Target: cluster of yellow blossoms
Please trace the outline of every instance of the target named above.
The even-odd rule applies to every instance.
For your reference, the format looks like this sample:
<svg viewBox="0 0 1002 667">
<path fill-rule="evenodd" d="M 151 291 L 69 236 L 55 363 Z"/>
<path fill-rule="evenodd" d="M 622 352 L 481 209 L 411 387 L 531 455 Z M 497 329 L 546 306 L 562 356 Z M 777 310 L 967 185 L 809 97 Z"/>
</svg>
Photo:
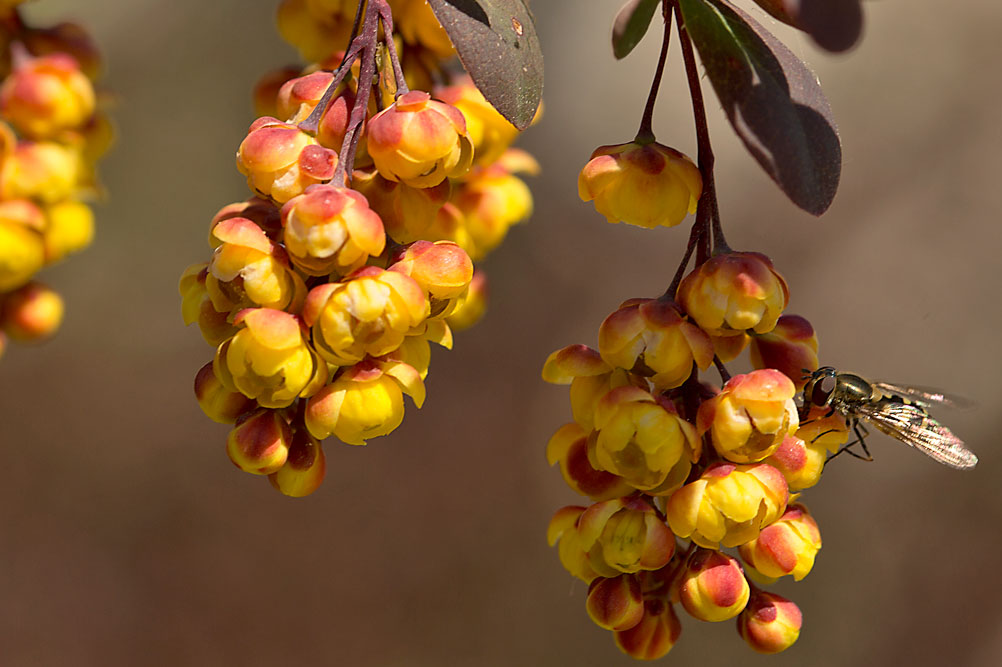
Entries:
<svg viewBox="0 0 1002 667">
<path fill-rule="evenodd" d="M 223 207 L 210 222 L 209 241 L 214 250 L 210 261 L 188 267 L 180 281 L 185 323 L 197 322 L 206 341 L 217 348 L 214 359 L 198 372 L 194 390 L 204 413 L 218 422 L 235 424 L 227 440 L 227 455 L 243 471 L 268 476 L 274 488 L 289 496 L 311 494 L 323 480 L 326 462 L 320 441 L 330 436 L 355 446 L 394 430 L 403 420 L 405 393 L 421 407 L 432 342 L 451 348 L 453 331 L 475 324 L 486 308 L 486 281 L 473 265 L 501 242 L 510 227 L 531 214 L 532 196 L 515 172 L 535 172 L 535 160 L 508 146 L 518 134 L 466 79 L 434 88 L 445 75 L 442 63 L 455 52 L 425 1 L 390 1 L 397 33 L 389 44 L 378 44 L 375 93 L 357 83 L 374 61 L 357 60 L 324 109 L 317 110 L 338 74 L 358 4 L 353 0 L 283 0 L 277 14 L 280 33 L 314 63 L 302 70 L 286 68 L 265 76 L 254 91 L 259 114 L 237 151 L 237 164 L 255 197 Z M 360 35 L 376 37 L 375 14 L 367 9 Z M 393 75 L 397 55 L 407 86 Z"/>
<path fill-rule="evenodd" d="M 561 508 L 551 520 L 548 535 L 567 571 L 590 585 L 586 608 L 595 623 L 614 632 L 617 645 L 634 658 L 651 659 L 666 655 L 682 632 L 675 605 L 703 622 L 737 618 L 738 632 L 756 652 L 773 653 L 789 648 L 799 635 L 802 614 L 793 602 L 758 588 L 748 577 L 762 584 L 789 575 L 798 581 L 809 573 L 821 544 L 818 526 L 796 496 L 819 481 L 826 456 L 848 441 L 845 421 L 820 410 L 802 418 L 794 397 L 805 381 L 804 371 L 818 368 L 817 337 L 805 318 L 782 313 L 790 299 L 786 283 L 764 254 L 731 251 L 722 245 L 662 297 L 629 299 L 605 319 L 598 331 L 598 350 L 575 344 L 552 353 L 542 368 L 545 381 L 569 385 L 573 421 L 557 430 L 547 446 L 548 461 L 558 465 L 567 484 L 593 504 Z M 672 150 L 652 143 L 600 148 L 579 176 L 581 199 L 596 199 L 596 208 L 610 220 L 648 227 L 679 224 L 701 196 L 700 173 L 688 158 Z M 699 381 L 698 372 L 737 358 L 748 347 L 754 371 L 729 378 L 719 390 Z"/>
<path fill-rule="evenodd" d="M 0 357 L 9 341 L 36 342 L 53 335 L 62 321 L 63 301 L 56 291 L 32 279 L 38 271 L 87 246 L 92 239 L 94 222 L 91 209 L 82 200 L 96 193 L 94 163 L 109 147 L 112 134 L 107 118 L 99 112 L 93 83 L 100 66 L 97 50 L 87 35 L 77 24 L 63 23 L 50 27 L 27 26 L 20 13 L 19 2 L 0 1 L 0 139 Z"/>
</svg>

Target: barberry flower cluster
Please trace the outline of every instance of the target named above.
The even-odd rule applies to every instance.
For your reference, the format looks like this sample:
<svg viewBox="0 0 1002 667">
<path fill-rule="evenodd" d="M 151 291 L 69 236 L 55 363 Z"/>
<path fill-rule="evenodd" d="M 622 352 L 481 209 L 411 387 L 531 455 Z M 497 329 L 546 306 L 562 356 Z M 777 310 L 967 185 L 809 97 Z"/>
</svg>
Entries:
<svg viewBox="0 0 1002 667">
<path fill-rule="evenodd" d="M 549 523 L 548 536 L 566 570 L 589 585 L 585 609 L 596 624 L 613 632 L 618 648 L 638 659 L 654 659 L 669 653 L 682 631 L 677 606 L 696 619 L 713 622 L 736 619 L 738 632 L 755 652 L 776 653 L 790 647 L 799 637 L 802 618 L 796 603 L 760 588 L 787 575 L 799 581 L 811 571 L 822 542 L 817 524 L 798 496 L 818 483 L 828 454 L 836 454 L 848 440 L 846 421 L 839 415 L 796 400 L 811 372 L 818 368 L 818 339 L 807 319 L 785 312 L 790 298 L 787 282 L 763 253 L 732 251 L 725 241 L 716 202 L 710 149 L 686 9 L 696 5 L 694 22 L 702 3 L 664 2 L 665 36 L 657 76 L 635 141 L 597 149 L 578 177 L 579 194 L 612 223 L 622 222 L 650 229 L 679 225 L 690 212 L 696 214 L 686 253 L 670 286 L 659 298 L 630 298 L 604 320 L 598 331 L 598 346 L 570 345 L 551 354 L 541 370 L 545 382 L 569 385 L 573 421 L 558 428 L 546 447 L 548 463 L 558 466 L 566 483 L 591 503 L 560 508 Z M 655 141 L 650 119 L 675 13 L 697 125 L 699 162 Z M 747 350 L 754 371 L 731 377 L 724 365 Z M 716 365 L 724 385 L 714 388 L 698 375 Z M 640 3 L 629 3 L 623 12 L 639 12 Z"/>
<path fill-rule="evenodd" d="M 107 118 L 100 110 L 93 82 L 101 69 L 97 49 L 85 32 L 75 23 L 62 23 L 49 27 L 29 25 L 22 16 L 18 1 L 0 4 L 0 129 L 0 357 L 9 340 L 20 342 L 41 341 L 53 335 L 61 324 L 64 305 L 59 293 L 34 279 L 38 271 L 88 246 L 93 236 L 94 215 L 85 201 L 99 192 L 94 165 L 111 144 L 112 130 Z"/>
<path fill-rule="evenodd" d="M 188 267 L 180 281 L 185 323 L 196 323 L 216 354 L 196 375 L 195 392 L 202 410 L 217 422 L 234 424 L 227 440 L 227 455 L 242 471 L 268 476 L 274 488 L 289 496 L 308 496 L 322 483 L 326 464 L 321 441 L 331 436 L 353 446 L 392 432 L 403 420 L 405 394 L 421 407 L 432 342 L 450 349 L 454 331 L 473 325 L 486 310 L 486 278 L 473 266 L 502 241 L 510 227 L 529 218 L 532 196 L 517 174 L 537 171 L 534 158 L 509 146 L 519 132 L 493 108 L 469 79 L 450 77 L 445 63 L 455 53 L 445 31 L 424 0 L 283 0 L 278 11 L 279 30 L 312 64 L 301 70 L 285 68 L 264 76 L 253 94 L 259 113 L 237 151 L 237 169 L 246 176 L 253 198 L 223 207 L 210 221 L 211 260 Z"/>
</svg>

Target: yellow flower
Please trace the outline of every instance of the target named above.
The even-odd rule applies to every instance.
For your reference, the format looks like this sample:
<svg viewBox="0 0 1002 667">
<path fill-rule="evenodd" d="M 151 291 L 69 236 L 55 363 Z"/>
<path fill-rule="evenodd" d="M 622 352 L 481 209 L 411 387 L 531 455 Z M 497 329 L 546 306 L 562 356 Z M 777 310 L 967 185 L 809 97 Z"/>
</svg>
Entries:
<svg viewBox="0 0 1002 667">
<path fill-rule="evenodd" d="M 763 529 L 755 539 L 739 546 L 739 553 L 746 564 L 765 577 L 774 580 L 785 575 L 792 575 L 797 582 L 803 579 L 812 569 L 816 556 L 822 545 L 820 533 L 817 525 L 804 506 L 797 504 L 789 506 L 784 514 L 776 521 Z"/>
<path fill-rule="evenodd" d="M 601 576 L 611 577 L 622 573 L 633 573 L 643 570 L 657 570 L 668 564 L 675 551 L 675 538 L 651 504 L 637 495 L 600 502 L 589 507 L 579 518 L 577 524 L 581 548 L 588 552 L 591 565 Z"/>
<path fill-rule="evenodd" d="M 594 200 L 596 209 L 611 223 L 623 222 L 647 228 L 678 225 L 689 213 L 695 212 L 702 188 L 701 174 L 691 159 L 676 150 L 657 143 L 628 143 L 598 147 L 578 177 L 578 192 L 583 202 Z"/>
<path fill-rule="evenodd" d="M 573 490 L 598 502 L 629 495 L 634 489 L 621 478 L 606 471 L 596 469 L 588 460 L 588 433 L 579 424 L 572 422 L 561 427 L 551 438 L 547 446 L 547 460 L 551 466 L 559 462 L 561 472 L 566 482 Z"/>
<path fill-rule="evenodd" d="M 39 207 L 27 200 L 12 200 L 0 202 L 0 293 L 8 291 L 27 283 L 36 272 L 42 268 L 45 259 L 43 231 L 45 226 L 44 215 Z"/>
<path fill-rule="evenodd" d="M 43 234 L 44 239 L 46 263 L 54 263 L 67 255 L 81 250 L 90 244 L 94 233 L 94 216 L 90 207 L 80 201 L 66 200 L 48 206 L 46 210 L 47 223 Z"/>
<path fill-rule="evenodd" d="M 492 106 L 469 78 L 465 78 L 458 83 L 444 88 L 436 89 L 436 97 L 458 108 L 466 120 L 467 130 L 474 147 L 475 165 L 486 166 L 496 161 L 510 145 L 520 132 Z"/>
<path fill-rule="evenodd" d="M 254 308 L 240 311 L 234 320 L 235 324 L 244 327 L 218 347 L 214 363 L 214 372 L 224 386 L 238 390 L 248 397 L 256 400 L 263 408 L 280 408 L 288 406 L 300 396 L 305 397 L 316 393 L 326 382 L 328 373 L 327 366 L 304 340 L 298 318 L 286 312 L 265 308 Z"/>
<path fill-rule="evenodd" d="M 15 66 L 0 88 L 0 113 L 24 136 L 34 139 L 56 138 L 61 132 L 78 128 L 89 120 L 95 110 L 95 94 L 90 80 L 82 73 L 73 57 L 65 53 L 52 53 L 38 58 L 29 58 Z"/>
<path fill-rule="evenodd" d="M 282 122 L 270 117 L 260 117 L 252 124 L 237 153 L 237 169 L 246 176 L 251 189 L 280 203 L 284 203 L 303 192 L 308 186 L 332 179 L 338 159 L 335 151 L 319 145 L 317 141 L 294 125 Z"/>
</svg>

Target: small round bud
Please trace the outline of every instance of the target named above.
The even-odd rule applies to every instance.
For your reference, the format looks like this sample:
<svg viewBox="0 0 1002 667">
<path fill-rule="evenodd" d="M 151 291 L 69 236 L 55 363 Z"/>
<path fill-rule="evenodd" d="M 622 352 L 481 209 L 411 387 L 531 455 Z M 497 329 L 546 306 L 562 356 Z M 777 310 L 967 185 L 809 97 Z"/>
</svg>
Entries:
<svg viewBox="0 0 1002 667">
<path fill-rule="evenodd" d="M 238 330 L 228 320 L 228 312 L 220 312 L 216 310 L 208 293 L 206 285 L 208 278 L 208 263 L 199 263 L 187 267 L 179 281 L 179 291 L 182 297 L 182 315 L 186 326 L 196 322 L 205 341 L 215 348 L 234 335 Z"/>
<path fill-rule="evenodd" d="M 626 630 L 635 626 L 642 620 L 644 613 L 644 604 L 641 586 L 637 577 L 628 573 L 610 578 L 599 578 L 593 581 L 590 587 L 586 604 L 587 613 L 598 626 L 608 630 L 619 631 Z"/>
<path fill-rule="evenodd" d="M 414 279 L 425 292 L 429 300 L 431 318 L 441 318 L 449 316 L 465 296 L 473 277 L 473 263 L 465 251 L 453 242 L 447 241 L 418 241 L 411 244 L 395 255 L 388 270 L 402 273 Z"/>
<path fill-rule="evenodd" d="M 45 218 L 41 209 L 28 200 L 10 200 L 0 202 L 0 293 L 11 290 L 25 284 L 43 265 L 45 258 L 43 231 L 45 227 Z"/>
<path fill-rule="evenodd" d="M 659 226 L 676 226 L 690 213 L 695 212 L 702 189 L 702 179 L 699 171 L 690 158 L 672 148 L 656 143 L 627 143 L 598 147 L 578 176 L 578 193 L 583 202 L 594 200 L 597 211 L 613 224 L 621 222 L 650 229 Z"/>
<path fill-rule="evenodd" d="M 488 283 L 486 273 L 479 269 L 475 268 L 471 282 L 465 296 L 460 300 L 456 308 L 445 320 L 453 331 L 460 331 L 465 330 L 473 326 L 483 318 L 486 313 L 489 295 Z"/>
<path fill-rule="evenodd" d="M 755 368 L 773 368 L 779 370 L 792 380 L 797 389 L 803 389 L 807 380 L 804 371 L 812 372 L 819 367 L 818 356 L 818 340 L 815 332 L 809 321 L 798 315 L 783 314 L 778 320 L 774 329 L 768 333 L 751 335 L 750 355 L 752 364 Z"/>
<path fill-rule="evenodd" d="M 53 263 L 60 260 L 69 254 L 80 251 L 90 244 L 94 234 L 94 216 L 90 207 L 80 201 L 66 200 L 48 206 L 46 210 L 47 223 L 43 234 L 44 239 L 46 262 Z"/>
<path fill-rule="evenodd" d="M 402 183 L 385 179 L 375 170 L 354 170 L 352 180 L 352 187 L 365 196 L 370 206 L 381 218 L 387 235 L 400 244 L 410 243 L 426 237 L 430 228 L 437 218 L 439 211 L 449 198 L 451 191 L 450 181 L 446 179 L 434 187 L 426 188 L 415 188 Z"/>
<path fill-rule="evenodd" d="M 272 486 L 288 497 L 304 497 L 314 492 L 320 485 L 325 477 L 326 469 L 325 455 L 319 441 L 311 436 L 304 428 L 294 432 L 285 464 L 277 471 L 269 475 L 269 480 Z"/>
<path fill-rule="evenodd" d="M 547 446 L 547 460 L 551 466 L 559 462 L 561 472 L 565 481 L 573 490 L 598 502 L 628 495 L 634 489 L 621 478 L 609 472 L 594 468 L 588 458 L 588 434 L 579 424 L 572 422 L 561 427 L 552 437 Z"/>
<path fill-rule="evenodd" d="M 721 456 L 732 462 L 745 463 L 760 461 L 776 451 L 786 436 L 794 433 L 799 424 L 797 407 L 793 399 L 796 391 L 791 380 L 780 372 L 770 368 L 732 377 L 718 395 L 701 403 L 697 417 L 697 426 L 700 437 L 709 430 L 714 447 Z"/>
<path fill-rule="evenodd" d="M 227 439 L 227 453 L 232 462 L 243 471 L 254 474 L 267 475 L 277 471 L 285 464 L 292 436 L 290 428 L 277 410 L 259 410 L 243 417 L 231 431 Z"/>
<path fill-rule="evenodd" d="M 791 492 L 798 491 L 815 486 L 820 479 L 827 457 L 827 453 L 823 444 L 807 442 L 796 435 L 787 435 L 777 449 L 763 461 L 779 470 L 786 480 Z"/>
<path fill-rule="evenodd" d="M 813 566 L 817 553 L 821 547 L 821 537 L 817 524 L 803 505 L 795 504 L 789 506 L 783 516 L 769 526 L 763 528 L 757 537 L 739 547 L 739 552 L 745 563 L 764 576 L 773 579 L 786 575 L 792 575 L 797 582 L 809 573 Z"/>
<path fill-rule="evenodd" d="M 682 628 L 673 606 L 665 601 L 658 599 L 644 600 L 644 614 L 640 622 L 631 628 L 615 632 L 615 641 L 617 646 L 630 657 L 641 660 L 654 660 L 665 656 L 678 641 Z"/>
<path fill-rule="evenodd" d="M 82 188 L 86 172 L 79 150 L 50 141 L 40 141 L 34 142 L 20 141 L 3 163 L 3 167 L 0 171 L 0 195 L 4 199 L 28 199 L 45 204 L 51 204 L 73 197 Z"/>
<path fill-rule="evenodd" d="M 470 252 L 475 261 L 483 258 L 503 241 L 510 227 L 525 221 L 531 216 L 533 209 L 532 195 L 526 183 L 497 164 L 486 168 L 475 169 L 453 193 L 452 201 L 464 216 L 466 230 L 472 245 Z"/>
<path fill-rule="evenodd" d="M 802 613 L 796 604 L 778 595 L 762 591 L 756 591 L 751 597 L 745 609 L 738 618 L 737 627 L 739 633 L 752 649 L 759 653 L 770 654 L 778 653 L 792 646 L 798 639 L 802 623 Z"/>
<path fill-rule="evenodd" d="M 460 111 L 453 106 L 431 99 L 429 93 L 415 90 L 400 96 L 395 103 L 372 118 L 368 124 L 367 148 L 380 174 L 385 178 L 421 188 L 435 186 L 448 177 L 459 177 L 469 170 L 473 156 L 472 144 L 466 133 L 465 119 Z"/>
<path fill-rule="evenodd" d="M 62 322 L 64 307 L 63 301 L 59 294 L 50 288 L 38 283 L 31 282 L 4 296 L 0 318 L 0 324 L 11 340 L 22 342 L 40 342 L 53 336 Z"/>
<path fill-rule="evenodd" d="M 199 405 L 205 414 L 211 419 L 219 423 L 233 423 L 242 415 L 258 407 L 256 402 L 239 392 L 228 390 L 216 376 L 213 370 L 213 363 L 209 362 L 202 367 L 196 375 L 194 383 L 194 391 Z"/>
<path fill-rule="evenodd" d="M 95 110 L 95 96 L 92 84 L 72 56 L 61 52 L 36 58 L 30 57 L 16 65 L 0 87 L 0 112 L 22 135 L 32 139 L 56 138 L 61 132 L 79 128 L 89 120 Z"/>
<path fill-rule="evenodd" d="M 678 593 L 679 599 L 686 611 L 695 618 L 703 621 L 716 622 L 722 621 L 735 617 L 745 608 L 750 596 L 750 588 L 738 561 L 731 557 L 718 551 L 699 549 L 690 558 L 681 577 Z"/>
<path fill-rule="evenodd" d="M 765 255 L 752 252 L 731 252 L 714 256 L 684 278 L 678 288 L 677 299 L 691 318 L 710 335 L 735 335 L 746 330 L 752 330 L 756 333 L 767 333 L 773 329 L 789 300 L 789 291 L 785 281 Z"/>
<path fill-rule="evenodd" d="M 284 203 L 303 192 L 308 186 L 332 179 L 337 162 L 337 152 L 319 145 L 316 140 L 293 124 L 284 123 L 273 118 L 263 117 L 256 120 L 251 126 L 237 153 L 237 169 L 246 176 L 251 189 L 280 203 Z"/>
</svg>

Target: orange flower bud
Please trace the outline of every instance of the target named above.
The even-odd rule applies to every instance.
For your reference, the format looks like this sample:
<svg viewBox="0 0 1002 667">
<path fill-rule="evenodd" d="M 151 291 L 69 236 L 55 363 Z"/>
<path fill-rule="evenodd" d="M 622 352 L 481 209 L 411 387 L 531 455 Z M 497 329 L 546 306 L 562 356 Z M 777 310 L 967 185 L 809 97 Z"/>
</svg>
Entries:
<svg viewBox="0 0 1002 667">
<path fill-rule="evenodd" d="M 262 117 L 253 122 L 237 153 L 237 169 L 247 177 L 249 187 L 257 193 L 270 197 L 277 202 L 283 203 L 302 193 L 308 186 L 332 179 L 338 159 L 335 151 L 319 145 L 317 141 L 294 125 L 281 122 L 274 118 Z"/>
<path fill-rule="evenodd" d="M 254 474 L 267 475 L 277 471 L 284 465 L 287 459 L 292 433 L 289 426 L 282 417 L 279 411 L 263 409 L 246 415 L 239 420 L 227 439 L 227 453 L 232 462 L 243 471 Z"/>
<path fill-rule="evenodd" d="M 634 489 L 621 478 L 611 473 L 593 467 L 588 458 L 588 433 L 577 424 L 572 422 L 561 427 L 550 440 L 547 446 L 547 459 L 550 466 L 559 462 L 563 478 L 573 490 L 596 501 L 609 500 L 630 494 Z"/>
<path fill-rule="evenodd" d="M 678 592 L 679 599 L 686 611 L 695 618 L 703 621 L 716 622 L 736 617 L 745 607 L 750 597 L 750 587 L 737 560 L 721 552 L 704 549 L 699 549 L 691 556 L 681 577 Z"/>
<path fill-rule="evenodd" d="M 310 433 L 319 440 L 333 435 L 345 443 L 353 445 L 365 445 L 367 439 L 388 434 L 397 428 L 403 420 L 404 408 L 402 394 L 408 393 L 420 409 L 424 399 L 424 386 L 418 373 L 414 368 L 402 363 L 365 361 L 349 368 L 307 402 L 305 422 Z"/>
<path fill-rule="evenodd" d="M 393 256 L 391 265 L 388 270 L 402 273 L 414 279 L 426 293 L 430 304 L 430 318 L 444 318 L 454 312 L 460 300 L 464 298 L 473 277 L 473 264 L 466 252 L 452 241 L 418 241 L 411 244 Z"/>
<path fill-rule="evenodd" d="M 276 116 L 291 124 L 296 124 L 303 121 L 310 115 L 317 105 L 333 79 L 333 72 L 320 70 L 300 76 L 294 76 L 286 79 L 278 90 L 275 102 L 278 115 Z M 341 147 L 330 147 L 336 150 Z"/>
<path fill-rule="evenodd" d="M 25 284 L 43 265 L 45 259 L 43 231 L 45 227 L 45 218 L 41 209 L 28 200 L 10 200 L 0 202 L 0 293 L 11 290 Z"/>
<path fill-rule="evenodd" d="M 380 217 L 370 209 L 364 196 L 355 190 L 329 185 L 313 185 L 300 195 L 289 200 L 281 209 L 285 246 L 294 264 L 305 273 L 316 276 L 334 273 L 344 275 L 364 265 L 369 258 L 381 254 L 385 246 L 385 235 Z"/>
<path fill-rule="evenodd" d="M 436 89 L 435 93 L 437 98 L 454 106 L 461 111 L 465 119 L 468 133 L 474 148 L 474 163 L 479 166 L 486 166 L 496 161 L 510 145 L 519 134 L 519 130 L 500 114 L 486 99 L 470 78 L 465 78 L 458 83 L 442 88 Z"/>
<path fill-rule="evenodd" d="M 234 320 L 234 324 L 244 327 L 218 347 L 214 363 L 214 371 L 225 387 L 238 390 L 248 397 L 256 399 L 263 408 L 286 408 L 299 397 L 306 397 L 316 393 L 326 382 L 329 373 L 326 365 L 304 339 L 298 318 L 286 312 L 265 308 L 251 308 L 239 312 Z"/>
<path fill-rule="evenodd" d="M 795 435 L 787 435 L 774 453 L 762 461 L 778 469 L 786 480 L 790 491 L 798 491 L 815 486 L 820 479 L 827 457 L 827 453 L 824 446 L 816 443 L 809 443 Z"/>
<path fill-rule="evenodd" d="M 277 471 L 270 474 L 269 479 L 272 486 L 288 497 L 304 497 L 314 492 L 322 482 L 325 476 L 326 468 L 325 456 L 320 442 L 303 429 L 294 431 L 285 464 Z"/>
<path fill-rule="evenodd" d="M 374 266 L 367 266 L 347 276 L 343 282 L 320 285 L 310 291 L 303 312 L 305 323 L 312 328 L 313 342 L 323 358 L 334 365 L 347 366 L 362 360 L 366 356 L 378 357 L 387 354 L 401 345 L 405 336 L 428 316 L 429 305 L 422 289 L 413 279 L 400 273 L 384 270 Z"/>
<path fill-rule="evenodd" d="M 678 288 L 677 299 L 692 319 L 703 329 L 712 335 L 734 335 L 749 329 L 761 334 L 772 331 L 789 300 L 789 291 L 785 281 L 765 255 L 752 252 L 730 252 L 713 257 L 684 278 Z"/>
<path fill-rule="evenodd" d="M 284 250 L 270 239 L 260 227 L 247 218 L 233 217 L 221 221 L 213 227 L 212 235 L 218 244 L 209 265 L 209 273 L 206 278 L 206 289 L 215 309 L 220 312 L 232 313 L 247 307 L 260 306 L 273 309 L 297 311 L 305 300 L 306 290 L 305 282 L 290 267 Z"/>
<path fill-rule="evenodd" d="M 62 259 L 67 255 L 81 250 L 90 244 L 94 233 L 94 216 L 89 206 L 81 202 L 73 200 L 66 200 L 49 206 L 46 210 L 47 223 L 43 234 L 44 240 L 46 263 L 53 263 Z"/>
<path fill-rule="evenodd" d="M 257 403 L 243 394 L 227 389 L 216 376 L 213 370 L 213 363 L 209 362 L 202 367 L 195 376 L 194 389 L 199 406 L 210 419 L 219 423 L 233 423 L 242 415 L 253 410 L 257 407 Z"/>
<path fill-rule="evenodd" d="M 701 445 L 693 426 L 679 417 L 671 403 L 640 388 L 628 385 L 613 389 L 605 394 L 595 406 L 594 421 L 595 431 L 589 438 L 589 459 L 595 467 L 616 474 L 636 488 L 656 494 L 666 494 L 681 485 L 688 474 L 691 463 L 698 460 Z"/>
<path fill-rule="evenodd" d="M 466 133 L 465 121 L 461 112 L 453 106 L 432 99 L 427 92 L 415 90 L 400 96 L 395 103 L 369 120 L 367 140 L 368 151 L 381 175 L 390 180 L 401 181 L 414 187 L 429 187 L 437 185 L 446 178 L 461 176 L 469 170 L 473 156 L 472 144 Z"/>
<path fill-rule="evenodd" d="M 602 146 L 596 149 L 578 177 L 578 192 L 583 202 L 594 200 L 596 209 L 611 223 L 621 222 L 650 229 L 659 226 L 671 227 L 678 224 L 690 213 L 695 212 L 702 189 L 701 174 L 691 159 L 676 150 L 657 143 L 627 143 L 616 145 Z"/>
<path fill-rule="evenodd" d="M 608 630 L 620 631 L 629 629 L 637 625 L 643 619 L 644 605 L 641 586 L 637 577 L 628 573 L 610 578 L 598 578 L 591 583 L 586 604 L 587 613 L 598 626 Z"/>
<path fill-rule="evenodd" d="M 456 308 L 445 320 L 454 331 L 460 331 L 470 328 L 482 319 L 486 312 L 488 303 L 489 293 L 486 272 L 475 268 L 471 282 L 465 296 L 460 300 Z"/>
<path fill-rule="evenodd" d="M 702 403 L 697 416 L 697 425 L 700 437 L 709 430 L 714 447 L 721 456 L 730 461 L 744 463 L 760 461 L 776 451 L 786 436 L 795 432 L 799 424 L 797 407 L 793 399 L 796 393 L 793 383 L 787 376 L 773 369 L 764 369 L 732 377 L 724 386 L 720 394 Z"/>
<path fill-rule="evenodd" d="M 795 603 L 775 594 L 757 590 L 751 597 L 745 609 L 738 618 L 737 624 L 738 632 L 755 652 L 767 654 L 779 653 L 793 645 L 798 639 L 802 623 L 802 613 Z"/>
<path fill-rule="evenodd" d="M 3 300 L 0 315 L 0 323 L 9 338 L 19 342 L 40 342 L 53 336 L 61 324 L 64 310 L 63 300 L 57 292 L 39 283 L 31 282 L 6 295 Z"/>
<path fill-rule="evenodd" d="M 580 517 L 577 524 L 581 548 L 587 551 L 593 568 L 603 576 L 614 576 L 616 572 L 633 573 L 643 570 L 657 570 L 665 566 L 674 554 L 675 538 L 651 504 L 637 495 L 600 502 L 589 507 Z"/>
<path fill-rule="evenodd" d="M 798 390 L 802 389 L 808 380 L 803 371 L 813 372 L 819 368 L 818 353 L 818 340 L 814 330 L 809 321 L 798 315 L 785 314 L 779 318 L 774 329 L 767 334 L 756 334 L 751 337 L 750 355 L 752 364 L 755 368 L 771 368 L 778 369 L 790 378 Z"/>
<path fill-rule="evenodd" d="M 676 536 L 689 539 L 704 548 L 734 547 L 754 539 L 761 529 L 779 518 L 785 511 L 789 495 L 785 479 L 776 469 L 764 464 L 741 465 L 718 463 L 707 468 L 699 478 L 674 492 L 669 499 L 666 508 L 666 515 L 669 527 Z"/>
<path fill-rule="evenodd" d="M 714 351 L 709 336 L 682 316 L 674 303 L 658 299 L 629 299 L 604 320 L 599 330 L 599 349 L 603 359 L 611 366 L 630 370 L 640 365 L 642 375 L 650 375 L 655 388 L 660 391 L 680 386 L 689 376 L 694 362 L 704 371 L 712 363 Z"/>
<path fill-rule="evenodd" d="M 822 545 L 820 533 L 816 523 L 803 505 L 795 504 L 789 506 L 783 516 L 762 530 L 756 538 L 739 546 L 739 552 L 745 563 L 765 577 L 772 579 L 791 574 L 798 582 L 809 573 L 813 566 L 816 556 Z"/>
<path fill-rule="evenodd" d="M 179 291 L 182 297 L 182 315 L 186 326 L 198 321 L 200 331 L 206 342 L 215 347 L 235 334 L 237 330 L 227 319 L 228 312 L 220 312 L 215 309 L 206 287 L 208 276 L 208 263 L 199 263 L 187 267 L 179 282 Z"/>
<path fill-rule="evenodd" d="M 449 198 L 451 191 L 450 181 L 446 179 L 434 187 L 426 188 L 415 188 L 405 184 L 385 179 L 376 171 L 365 171 L 357 170 L 353 172 L 352 187 L 364 195 L 368 201 L 370 206 L 381 218 L 387 235 L 400 244 L 410 243 L 426 237 L 428 231 L 436 219 L 439 211 Z"/>
<path fill-rule="evenodd" d="M 475 261 L 483 258 L 501 243 L 512 225 L 526 221 L 532 215 L 533 203 L 531 191 L 523 181 L 497 164 L 487 168 L 477 168 L 453 192 L 452 201 L 464 216 L 466 230 L 473 246 L 470 252 Z"/>
<path fill-rule="evenodd" d="M 630 657 L 641 660 L 654 660 L 665 656 L 678 641 L 682 628 L 673 606 L 662 600 L 645 600 L 643 617 L 639 623 L 631 628 L 615 632 L 615 641 L 617 646 Z"/>
<path fill-rule="evenodd" d="M 225 205 L 215 214 L 210 222 L 209 231 L 209 245 L 215 249 L 221 242 L 213 233 L 216 226 L 224 220 L 238 217 L 248 219 L 260 227 L 271 240 L 278 241 L 282 232 L 280 210 L 272 201 L 252 196 L 250 199 Z"/>
<path fill-rule="evenodd" d="M 17 64 L 0 87 L 0 111 L 6 120 L 25 136 L 34 139 L 56 138 L 62 132 L 79 128 L 89 120 L 95 110 L 95 96 L 92 84 L 72 56 L 64 53 L 55 53 L 37 58 L 30 57 Z"/>
</svg>

